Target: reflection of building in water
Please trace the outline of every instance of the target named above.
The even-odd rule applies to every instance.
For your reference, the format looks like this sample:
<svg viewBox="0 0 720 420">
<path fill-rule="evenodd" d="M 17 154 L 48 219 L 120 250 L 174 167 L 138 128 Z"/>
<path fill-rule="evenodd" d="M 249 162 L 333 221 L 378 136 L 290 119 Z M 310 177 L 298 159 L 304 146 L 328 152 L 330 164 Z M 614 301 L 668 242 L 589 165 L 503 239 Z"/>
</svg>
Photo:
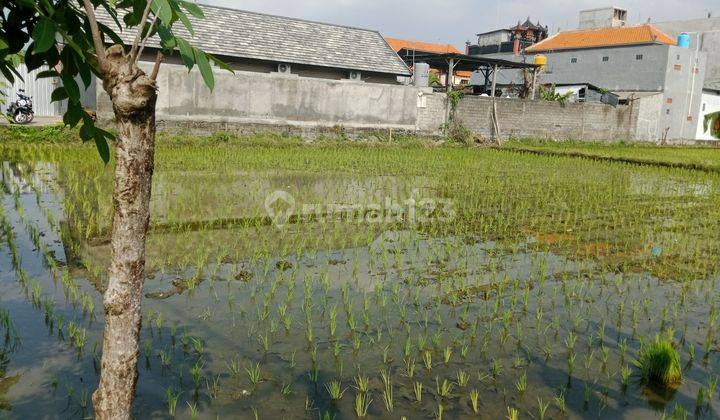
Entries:
<svg viewBox="0 0 720 420">
<path fill-rule="evenodd" d="M 32 164 L 21 162 L 12 162 L 4 161 L 2 163 L 1 180 L 3 188 L 6 192 L 14 193 L 18 190 L 20 194 L 27 194 L 32 193 L 36 190 L 40 192 L 47 192 L 48 188 L 44 180 L 43 173 L 47 174 L 52 172 L 52 166 L 43 162 Z"/>
<path fill-rule="evenodd" d="M 437 198 L 437 181 L 429 177 L 413 176 L 368 176 L 338 173 L 326 174 L 292 171 L 262 171 L 219 173 L 200 173 L 192 171 L 182 172 L 159 172 L 154 176 L 151 209 L 153 222 L 182 222 L 265 216 L 264 204 L 267 197 L 275 191 L 284 191 L 293 196 L 297 203 L 296 210 L 300 210 L 304 204 L 334 204 L 353 205 L 384 204 L 387 199 L 402 202 L 410 198 L 413 193 L 419 198 Z"/>
</svg>

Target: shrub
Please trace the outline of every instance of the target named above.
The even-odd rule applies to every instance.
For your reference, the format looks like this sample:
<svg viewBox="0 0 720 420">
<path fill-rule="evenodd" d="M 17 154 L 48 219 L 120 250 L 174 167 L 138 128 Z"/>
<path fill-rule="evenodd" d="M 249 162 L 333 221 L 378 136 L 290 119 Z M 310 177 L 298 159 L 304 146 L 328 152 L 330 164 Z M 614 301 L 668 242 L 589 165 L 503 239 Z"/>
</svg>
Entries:
<svg viewBox="0 0 720 420">
<path fill-rule="evenodd" d="M 672 334 L 670 333 L 663 337 L 657 334 L 651 343 L 643 343 L 640 348 L 637 359 L 635 363 L 640 371 L 641 377 L 644 383 L 655 385 L 660 385 L 666 387 L 682 382 L 682 374 L 679 355 L 672 341 Z"/>
</svg>

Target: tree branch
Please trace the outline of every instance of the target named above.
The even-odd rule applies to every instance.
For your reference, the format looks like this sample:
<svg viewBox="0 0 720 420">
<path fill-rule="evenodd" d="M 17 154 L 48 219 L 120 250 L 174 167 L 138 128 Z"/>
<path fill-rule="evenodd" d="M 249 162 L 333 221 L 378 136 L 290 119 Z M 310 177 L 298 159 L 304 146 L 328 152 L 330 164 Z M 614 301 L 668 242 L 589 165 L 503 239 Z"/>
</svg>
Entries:
<svg viewBox="0 0 720 420">
<path fill-rule="evenodd" d="M 106 58 L 105 49 L 100 33 L 99 27 L 95 16 L 94 7 L 90 0 L 83 0 L 83 3 L 90 27 L 93 41 L 96 52 L 97 57 L 101 68 L 106 65 Z"/>
<path fill-rule="evenodd" d="M 158 51 L 157 54 L 155 63 L 152 71 L 150 77 L 152 80 L 156 80 L 158 75 L 161 64 L 165 57 L 162 51 Z"/>
<path fill-rule="evenodd" d="M 134 63 L 139 55 L 138 51 L 140 47 L 140 43 L 142 39 L 142 33 L 146 23 L 148 19 L 149 13 L 151 8 L 152 0 L 148 0 L 142 16 L 138 29 L 137 33 L 132 45 L 130 53 L 131 62 Z M 150 33 L 151 29 L 147 32 Z"/>
<path fill-rule="evenodd" d="M 153 22 L 148 32 L 141 42 L 140 47 L 134 60 L 135 65 L 139 60 L 145 48 L 147 42 L 151 35 L 154 28 L 158 21 L 157 17 Z"/>
</svg>

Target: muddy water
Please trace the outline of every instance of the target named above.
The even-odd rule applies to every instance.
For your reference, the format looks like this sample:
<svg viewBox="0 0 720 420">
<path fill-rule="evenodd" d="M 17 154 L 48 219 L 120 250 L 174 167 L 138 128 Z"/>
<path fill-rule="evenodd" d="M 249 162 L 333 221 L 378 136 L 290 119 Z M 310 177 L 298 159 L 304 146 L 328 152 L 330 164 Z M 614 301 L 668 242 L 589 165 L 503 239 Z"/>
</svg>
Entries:
<svg viewBox="0 0 720 420">
<path fill-rule="evenodd" d="M 177 243 L 193 238 L 222 245 L 250 230 L 231 226 L 181 233 L 156 232 L 151 238 L 153 265 L 147 281 L 135 415 L 139 418 L 168 418 L 167 389 L 179 394 L 176 416 L 189 419 L 196 408 L 199 418 L 354 418 L 357 389 L 353 379 L 358 375 L 369 378 L 367 416 L 378 418 L 477 418 L 504 418 L 513 407 L 522 417 L 538 416 L 538 403 L 548 404 L 545 418 L 657 418 L 677 405 L 702 417 L 716 417 L 717 394 L 696 408 L 698 391 L 718 372 L 717 339 L 711 338 L 707 358 L 704 351 L 711 309 L 719 294 L 718 278 L 679 284 L 659 281 L 644 273 L 623 275 L 605 270 L 588 260 L 572 260 L 552 252 L 532 238 L 513 244 L 488 241 L 468 234 L 433 236 L 432 229 L 397 224 L 319 223 L 311 220 L 279 230 L 272 226 L 254 226 L 256 245 L 268 252 L 237 251 L 230 257 L 181 258 L 194 248 L 162 247 L 174 233 Z M 45 165 L 21 166 L 6 164 L 4 173 L 3 214 L 11 232 L 0 235 L 0 308 L 7 311 L 12 325 L 2 348 L 8 362 L 0 382 L 0 418 L 80 418 L 93 415 L 90 394 L 97 384 L 102 323 L 101 297 L 102 281 L 83 265 L 100 266 L 106 245 L 86 242 L 64 233 L 62 186 L 52 185 L 53 167 Z M 397 189 L 398 180 L 321 179 L 317 174 L 257 174 L 255 193 L 243 201 L 258 215 L 266 195 L 282 185 L 294 191 L 316 191 L 319 199 L 330 182 L 332 191 L 347 191 L 335 200 L 354 203 L 369 196 L 358 191 L 370 190 L 402 200 L 418 184 L 432 191 L 432 181 L 411 179 Z M 624 387 L 621 370 L 632 365 L 641 340 L 672 326 L 684 366 L 684 382 L 672 392 L 656 392 L 642 385 L 635 373 Z M 332 239 L 285 248 L 281 256 L 274 251 L 290 240 L 323 235 Z M 326 387 L 332 381 L 341 381 L 342 399 L 332 400 Z M 392 409 L 384 401 L 382 371 L 390 378 Z M 178 174 L 159 192 L 177 197 Z M 478 414 L 472 412 L 471 390 L 479 391 Z M 370 239 L 356 244 L 342 239 L 357 236 L 359 231 Z M 259 382 L 253 385 L 248 372 L 259 365 Z M 236 210 L 207 217 L 236 217 Z M 415 383 L 422 383 L 421 399 L 416 398 Z M 77 346 L 78 336 L 86 337 L 83 346 Z M 440 392 L 445 380 L 450 392 Z M 330 334 L 332 317 L 337 327 Z"/>
</svg>

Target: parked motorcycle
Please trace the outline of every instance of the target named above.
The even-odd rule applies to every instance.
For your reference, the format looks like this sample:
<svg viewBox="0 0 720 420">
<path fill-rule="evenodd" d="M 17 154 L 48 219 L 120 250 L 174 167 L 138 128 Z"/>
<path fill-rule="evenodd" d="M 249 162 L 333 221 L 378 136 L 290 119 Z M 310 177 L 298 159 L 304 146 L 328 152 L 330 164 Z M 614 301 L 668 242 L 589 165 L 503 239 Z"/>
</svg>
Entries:
<svg viewBox="0 0 720 420">
<path fill-rule="evenodd" d="M 32 106 L 32 98 L 24 94 L 25 90 L 21 89 L 18 92 L 18 100 L 10 104 L 7 110 L 8 117 L 11 118 L 14 123 L 19 124 L 29 124 L 34 118 L 34 112 Z"/>
</svg>

